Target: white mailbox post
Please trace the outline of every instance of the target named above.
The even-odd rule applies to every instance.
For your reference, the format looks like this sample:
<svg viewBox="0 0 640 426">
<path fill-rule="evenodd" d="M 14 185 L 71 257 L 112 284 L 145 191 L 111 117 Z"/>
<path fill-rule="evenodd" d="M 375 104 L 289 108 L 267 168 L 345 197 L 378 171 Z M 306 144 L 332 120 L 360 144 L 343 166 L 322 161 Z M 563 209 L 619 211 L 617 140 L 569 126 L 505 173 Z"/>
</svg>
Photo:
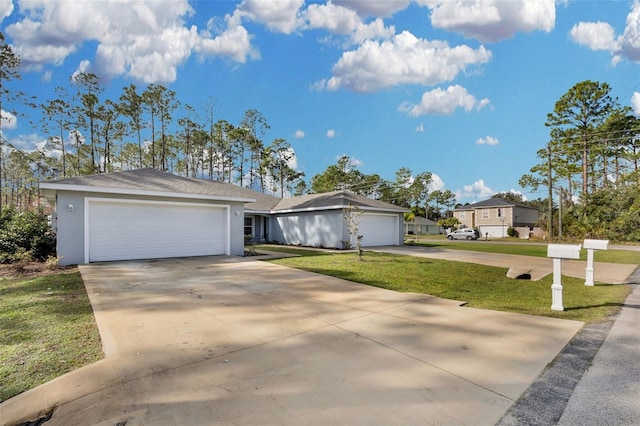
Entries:
<svg viewBox="0 0 640 426">
<path fill-rule="evenodd" d="M 552 289 L 552 310 L 564 311 L 562 293 L 563 287 L 561 282 L 562 268 L 562 259 L 579 259 L 580 255 L 581 245 L 572 245 L 548 244 L 547 256 L 553 259 L 553 283 L 551 287 Z"/>
<path fill-rule="evenodd" d="M 587 249 L 587 260 L 586 273 L 585 286 L 594 286 L 594 252 L 597 250 L 607 250 L 608 246 L 609 240 L 601 240 L 585 239 L 583 245 L 584 248 Z"/>
</svg>

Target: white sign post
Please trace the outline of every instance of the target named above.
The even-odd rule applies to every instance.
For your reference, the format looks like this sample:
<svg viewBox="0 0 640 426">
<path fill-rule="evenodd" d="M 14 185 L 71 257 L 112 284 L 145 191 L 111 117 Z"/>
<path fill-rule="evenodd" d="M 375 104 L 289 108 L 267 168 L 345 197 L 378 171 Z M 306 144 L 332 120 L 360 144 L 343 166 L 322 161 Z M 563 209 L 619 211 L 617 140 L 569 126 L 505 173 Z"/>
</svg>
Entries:
<svg viewBox="0 0 640 426">
<path fill-rule="evenodd" d="M 579 259 L 581 246 L 580 244 L 575 245 L 548 244 L 547 256 L 553 259 L 553 283 L 551 287 L 552 291 L 552 310 L 563 311 L 563 288 L 561 280 L 562 272 L 562 259 Z"/>
<path fill-rule="evenodd" d="M 587 260 L 585 286 L 594 286 L 594 252 L 597 250 L 607 250 L 608 246 L 609 240 L 599 240 L 585 239 L 583 246 L 587 251 Z"/>
</svg>

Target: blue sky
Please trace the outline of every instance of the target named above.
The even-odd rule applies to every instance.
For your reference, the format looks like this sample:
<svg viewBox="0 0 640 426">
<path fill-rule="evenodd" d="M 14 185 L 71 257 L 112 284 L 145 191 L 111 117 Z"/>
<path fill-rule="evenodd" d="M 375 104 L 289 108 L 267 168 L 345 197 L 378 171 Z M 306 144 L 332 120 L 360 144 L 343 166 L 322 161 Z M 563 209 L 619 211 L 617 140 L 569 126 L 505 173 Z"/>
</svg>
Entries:
<svg viewBox="0 0 640 426">
<path fill-rule="evenodd" d="M 640 1 L 474 0 L 419 0 L 307 2 L 300 0 L 186 1 L 102 1 L 0 0 L 0 29 L 23 61 L 22 80 L 11 86 L 37 96 L 39 102 L 54 98 L 54 87 L 65 84 L 75 71 L 93 72 L 105 79 L 106 97 L 116 99 L 125 85 L 157 83 L 176 91 L 181 102 L 200 108 L 214 98 L 217 118 L 238 124 L 245 111 L 254 107 L 266 117 L 270 126 L 264 142 L 285 137 L 296 152 L 296 166 L 309 179 L 345 155 L 354 158 L 361 172 L 393 180 L 396 170 L 406 166 L 416 174 L 426 171 L 434 173 L 434 189 L 451 189 L 459 202 L 475 202 L 502 191 L 522 192 L 529 200 L 546 195 L 531 193 L 517 184 L 520 177 L 539 161 L 534 154 L 548 142 L 548 131 L 544 124 L 556 101 L 575 84 L 586 79 L 608 83 L 621 105 L 629 105 L 640 116 Z M 23 117 L 3 122 L 3 134 L 17 146 L 30 150 L 45 140 Z"/>
</svg>

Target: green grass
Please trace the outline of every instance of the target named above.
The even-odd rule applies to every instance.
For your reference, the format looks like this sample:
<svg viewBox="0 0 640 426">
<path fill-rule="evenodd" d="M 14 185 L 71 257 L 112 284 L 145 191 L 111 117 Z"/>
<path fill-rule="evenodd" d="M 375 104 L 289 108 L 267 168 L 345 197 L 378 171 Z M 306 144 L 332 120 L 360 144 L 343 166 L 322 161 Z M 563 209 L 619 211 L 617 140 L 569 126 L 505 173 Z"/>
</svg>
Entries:
<svg viewBox="0 0 640 426">
<path fill-rule="evenodd" d="M 103 355 L 99 335 L 91 307 L 80 275 L 77 271 L 56 274 L 34 278 L 14 277 L 0 280 L 0 373 L 0 402 L 78 368 L 101 359 Z"/>
<path fill-rule="evenodd" d="M 497 243 L 477 241 L 452 241 L 444 240 L 436 242 L 429 242 L 407 243 L 425 247 L 440 248 L 471 251 L 507 254 L 522 255 L 538 257 L 547 257 L 547 245 L 519 243 L 512 244 L 506 243 Z M 640 252 L 628 250 L 600 250 L 595 252 L 594 259 L 597 262 L 603 262 L 625 264 L 640 264 Z M 581 250 L 581 260 L 586 260 L 586 250 Z"/>
<path fill-rule="evenodd" d="M 273 260 L 274 263 L 396 291 L 422 293 L 453 300 L 465 301 L 471 307 L 593 322 L 603 321 L 617 311 L 630 291 L 629 286 L 598 284 L 593 287 L 584 286 L 584 280 L 570 277 L 563 277 L 565 312 L 550 311 L 552 275 L 539 281 L 515 280 L 506 277 L 507 269 L 474 264 L 370 252 L 365 252 L 364 261 L 358 262 L 355 253 L 328 254 Z"/>
</svg>

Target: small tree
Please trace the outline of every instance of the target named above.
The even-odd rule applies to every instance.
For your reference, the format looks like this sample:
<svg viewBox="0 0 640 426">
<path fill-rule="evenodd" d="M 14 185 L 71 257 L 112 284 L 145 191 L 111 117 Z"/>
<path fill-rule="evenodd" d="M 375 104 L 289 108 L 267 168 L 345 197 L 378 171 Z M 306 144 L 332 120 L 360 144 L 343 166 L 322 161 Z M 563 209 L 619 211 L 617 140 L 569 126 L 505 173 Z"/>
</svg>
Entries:
<svg viewBox="0 0 640 426">
<path fill-rule="evenodd" d="M 358 234 L 358 230 L 360 222 L 363 212 L 358 206 L 353 206 L 350 202 L 347 207 L 343 213 L 343 218 L 347 228 L 350 237 L 349 246 L 354 239 L 355 241 L 358 254 L 358 260 L 362 262 L 362 247 L 361 243 L 364 236 Z"/>
<path fill-rule="evenodd" d="M 443 227 L 444 228 L 452 228 L 452 230 L 454 230 L 453 228 L 460 223 L 457 217 L 451 217 L 450 218 L 440 219 L 437 223 L 438 225 Z"/>
</svg>

